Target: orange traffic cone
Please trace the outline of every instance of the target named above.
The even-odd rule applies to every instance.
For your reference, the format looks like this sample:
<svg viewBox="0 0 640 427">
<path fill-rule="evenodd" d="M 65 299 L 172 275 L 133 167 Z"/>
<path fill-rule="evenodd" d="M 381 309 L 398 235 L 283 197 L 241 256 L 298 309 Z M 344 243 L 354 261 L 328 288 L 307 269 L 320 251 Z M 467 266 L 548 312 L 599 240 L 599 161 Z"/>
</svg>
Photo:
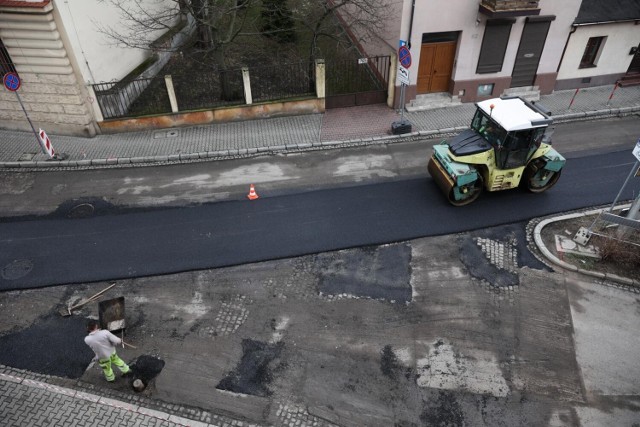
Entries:
<svg viewBox="0 0 640 427">
<path fill-rule="evenodd" d="M 259 197 L 256 192 L 253 184 L 251 184 L 250 187 L 250 191 L 247 197 L 251 200 L 254 200 L 259 198 Z"/>
</svg>

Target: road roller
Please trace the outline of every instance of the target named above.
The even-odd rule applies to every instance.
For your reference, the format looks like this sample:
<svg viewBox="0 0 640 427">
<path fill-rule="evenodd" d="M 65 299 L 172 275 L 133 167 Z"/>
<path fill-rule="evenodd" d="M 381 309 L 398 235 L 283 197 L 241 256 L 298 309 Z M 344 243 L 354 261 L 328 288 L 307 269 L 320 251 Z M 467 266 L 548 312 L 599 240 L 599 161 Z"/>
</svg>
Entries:
<svg viewBox="0 0 640 427">
<path fill-rule="evenodd" d="M 434 146 L 434 151 L 428 163 L 428 172 L 453 206 L 463 206 L 475 201 L 483 191 L 499 191 L 520 187 L 534 193 L 540 193 L 550 188 L 557 182 L 566 161 L 551 145 L 551 132 L 548 127 L 553 123 L 550 112 L 543 106 L 515 96 L 490 99 L 476 103 L 476 110 L 471 123 L 470 128 L 452 138 Z"/>
</svg>

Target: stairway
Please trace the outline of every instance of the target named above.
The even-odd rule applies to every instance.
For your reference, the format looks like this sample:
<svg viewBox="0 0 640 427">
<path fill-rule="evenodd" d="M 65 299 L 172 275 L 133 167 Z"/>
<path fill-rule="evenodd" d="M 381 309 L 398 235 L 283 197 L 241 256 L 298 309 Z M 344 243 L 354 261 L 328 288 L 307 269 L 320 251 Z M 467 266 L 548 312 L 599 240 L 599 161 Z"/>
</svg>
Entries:
<svg viewBox="0 0 640 427">
<path fill-rule="evenodd" d="M 636 72 L 632 73 L 629 73 L 619 79 L 617 82 L 619 86 L 633 86 L 640 85 L 640 72 Z"/>
<path fill-rule="evenodd" d="M 540 101 L 540 91 L 538 86 L 526 86 L 522 87 L 509 88 L 504 90 L 501 96 L 518 96 L 528 101 Z"/>
<path fill-rule="evenodd" d="M 462 104 L 459 98 L 446 92 L 423 94 L 418 95 L 406 105 L 406 111 L 411 112 L 458 106 Z"/>
</svg>

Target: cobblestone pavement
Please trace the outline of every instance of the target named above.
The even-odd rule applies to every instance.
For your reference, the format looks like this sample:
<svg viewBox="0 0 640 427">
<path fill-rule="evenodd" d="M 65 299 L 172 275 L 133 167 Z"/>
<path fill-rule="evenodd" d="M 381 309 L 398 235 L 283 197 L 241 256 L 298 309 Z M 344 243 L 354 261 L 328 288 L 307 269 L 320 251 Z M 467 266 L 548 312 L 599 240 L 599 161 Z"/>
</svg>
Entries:
<svg viewBox="0 0 640 427">
<path fill-rule="evenodd" d="M 0 366 L 0 371 L 12 371 L 11 374 L 0 372 L 0 399 L 2 403 L 0 410 L 0 419 L 3 427 L 80 426 L 155 426 L 159 427 L 182 426 L 204 427 L 208 426 L 229 427 L 257 426 L 194 409 L 189 410 L 178 405 L 166 405 L 172 409 L 188 411 L 192 418 L 176 415 L 157 409 L 152 409 L 141 405 L 139 401 L 127 399 L 120 400 L 53 384 L 46 382 L 47 378 Z M 291 419 L 292 412 L 296 420 L 300 411 L 280 409 L 278 413 L 286 419 Z M 194 420 L 193 417 L 197 417 L 203 421 Z M 311 423 L 306 425 L 319 425 Z"/>
<path fill-rule="evenodd" d="M 387 142 L 449 134 L 467 127 L 475 107 L 472 102 L 452 107 L 408 113 L 404 115 L 413 125 L 413 133 L 401 136 L 391 135 L 391 123 L 399 118 L 398 112 L 388 108 L 384 104 L 336 109 L 324 113 L 227 123 L 104 135 L 88 138 L 57 135 L 50 135 L 56 152 L 68 155 L 68 159 L 63 161 L 50 161 L 42 154 L 32 133 L 0 130 L 0 139 L 4 142 L 0 148 L 0 167 L 14 168 L 33 167 L 101 167 L 107 165 L 158 162 L 182 162 L 203 159 L 221 159 L 240 156 L 252 156 L 261 154 Z M 640 109 L 640 86 L 620 87 L 612 94 L 613 85 L 576 90 L 557 91 L 549 95 L 542 95 L 539 102 L 551 110 L 556 121 L 584 120 L 637 113 Z"/>
</svg>

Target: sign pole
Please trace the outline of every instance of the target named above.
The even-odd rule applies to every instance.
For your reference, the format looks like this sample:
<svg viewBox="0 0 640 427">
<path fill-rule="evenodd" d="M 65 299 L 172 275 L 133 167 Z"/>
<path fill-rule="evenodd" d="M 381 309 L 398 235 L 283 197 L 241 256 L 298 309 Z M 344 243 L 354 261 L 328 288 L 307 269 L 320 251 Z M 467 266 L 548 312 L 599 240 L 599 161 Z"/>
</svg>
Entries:
<svg viewBox="0 0 640 427">
<path fill-rule="evenodd" d="M 401 119 L 400 121 L 392 122 L 391 130 L 394 135 L 405 134 L 411 133 L 412 129 L 412 125 L 404 116 L 406 86 L 410 83 L 409 74 L 409 68 L 412 62 L 412 58 L 411 53 L 407 46 L 401 43 L 401 45 L 398 50 L 398 75 L 401 86 L 400 89 L 400 99 Z"/>
<path fill-rule="evenodd" d="M 43 143 L 38 134 L 27 112 L 17 91 L 14 91 L 19 102 L 23 110 L 32 130 L 40 147 L 44 154 L 48 154 L 48 153 L 43 145 Z"/>
<path fill-rule="evenodd" d="M 18 90 L 21 86 L 21 81 L 19 75 L 14 72 L 6 72 L 2 78 L 5 88 L 10 91 L 15 93 L 19 103 L 23 111 L 41 149 L 44 153 L 48 155 L 50 159 L 59 160 L 64 160 L 67 156 L 63 152 L 62 156 L 56 154 L 46 133 L 41 129 L 39 134 L 36 130 L 24 105 L 18 92 Z"/>
<path fill-rule="evenodd" d="M 404 122 L 404 113 L 405 97 L 405 93 L 406 85 L 403 83 L 401 83 L 401 96 L 400 94 L 401 102 L 401 122 Z"/>
</svg>

